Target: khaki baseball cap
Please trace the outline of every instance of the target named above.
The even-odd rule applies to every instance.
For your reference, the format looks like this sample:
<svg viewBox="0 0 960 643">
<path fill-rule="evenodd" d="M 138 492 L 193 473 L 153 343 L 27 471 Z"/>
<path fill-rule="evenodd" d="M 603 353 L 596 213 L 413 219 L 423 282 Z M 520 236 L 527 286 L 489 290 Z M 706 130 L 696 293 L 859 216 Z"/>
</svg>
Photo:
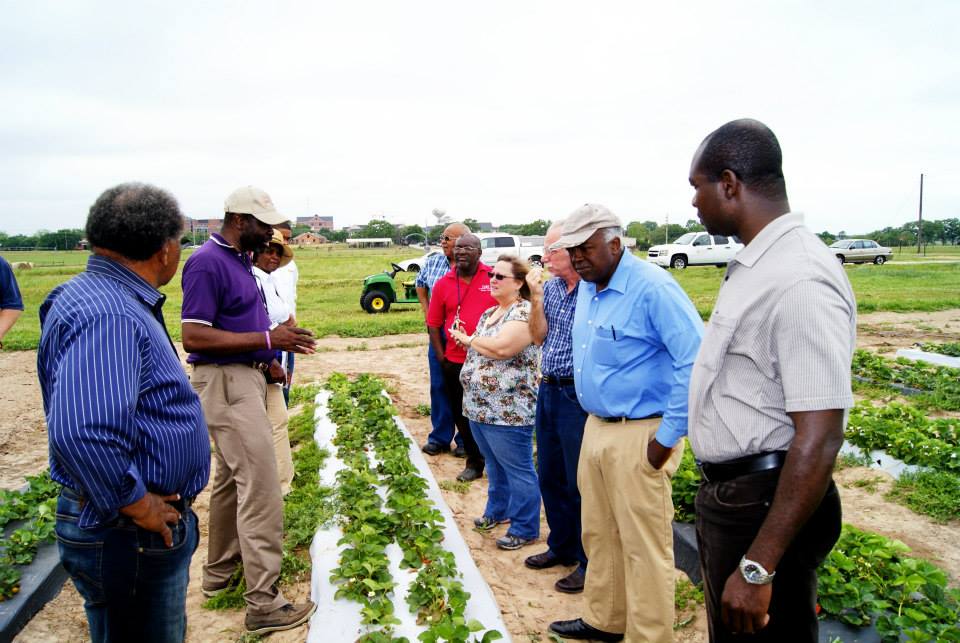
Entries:
<svg viewBox="0 0 960 643">
<path fill-rule="evenodd" d="M 266 192 L 253 186 L 246 186 L 237 189 L 227 197 L 224 206 L 224 213 L 250 214 L 267 225 L 276 225 L 288 221 L 287 217 L 277 211 L 271 198 Z"/>
<path fill-rule="evenodd" d="M 613 227 L 622 227 L 621 220 L 603 205 L 587 203 L 576 210 L 565 219 L 561 231 L 561 237 L 549 249 L 571 248 L 582 244 L 598 230 Z"/>
</svg>

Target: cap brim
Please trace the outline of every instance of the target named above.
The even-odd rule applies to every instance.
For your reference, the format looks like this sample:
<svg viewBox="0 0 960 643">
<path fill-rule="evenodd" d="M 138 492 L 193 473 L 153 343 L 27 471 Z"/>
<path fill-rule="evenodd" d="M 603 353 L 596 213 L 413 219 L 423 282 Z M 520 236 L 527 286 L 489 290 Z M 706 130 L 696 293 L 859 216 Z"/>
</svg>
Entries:
<svg viewBox="0 0 960 643">
<path fill-rule="evenodd" d="M 249 213 L 254 217 L 263 223 L 272 226 L 285 222 L 289 219 L 275 210 L 274 211 L 255 213 Z"/>
<path fill-rule="evenodd" d="M 596 231 L 596 229 L 591 229 L 573 232 L 562 236 L 550 246 L 550 250 L 564 249 L 574 247 L 582 244 L 588 240 Z"/>
</svg>

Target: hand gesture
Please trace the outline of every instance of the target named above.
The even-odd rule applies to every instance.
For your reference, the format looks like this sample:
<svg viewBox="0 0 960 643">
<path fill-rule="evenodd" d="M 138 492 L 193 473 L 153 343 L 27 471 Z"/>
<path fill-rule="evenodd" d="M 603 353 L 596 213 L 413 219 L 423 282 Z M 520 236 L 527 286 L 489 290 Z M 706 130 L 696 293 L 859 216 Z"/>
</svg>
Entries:
<svg viewBox="0 0 960 643">
<path fill-rule="evenodd" d="M 772 584 L 762 585 L 755 585 L 747 583 L 738 568 L 728 578 L 724 587 L 721 600 L 721 618 L 731 633 L 738 634 L 752 634 L 760 631 L 769 623 L 768 609 L 772 595 Z"/>
<path fill-rule="evenodd" d="M 267 377 L 268 383 L 278 383 L 285 384 L 287 375 L 282 365 L 276 360 L 272 360 L 267 371 Z"/>
<path fill-rule="evenodd" d="M 314 354 L 315 339 L 312 332 L 303 328 L 292 326 L 279 325 L 270 331 L 270 338 L 273 349 L 305 354 Z"/>
<path fill-rule="evenodd" d="M 531 291 L 531 294 L 535 296 L 541 296 L 543 293 L 543 268 L 539 266 L 533 266 L 526 275 L 526 281 Z"/>
</svg>

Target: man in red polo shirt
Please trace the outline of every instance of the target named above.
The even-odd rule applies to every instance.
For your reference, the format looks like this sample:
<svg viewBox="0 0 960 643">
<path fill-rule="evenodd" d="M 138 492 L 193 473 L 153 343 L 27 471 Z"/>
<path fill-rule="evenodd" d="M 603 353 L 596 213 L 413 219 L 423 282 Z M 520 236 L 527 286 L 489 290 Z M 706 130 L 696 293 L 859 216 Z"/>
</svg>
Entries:
<svg viewBox="0 0 960 643">
<path fill-rule="evenodd" d="M 456 324 L 459 330 L 469 335 L 473 333 L 483 312 L 497 304 L 490 294 L 490 267 L 480 262 L 481 247 L 479 238 L 472 234 L 463 234 L 454 245 L 454 269 L 435 283 L 430 302 L 427 319 L 430 342 L 443 370 L 447 396 L 456 426 L 462 437 L 466 455 L 466 467 L 456 478 L 461 481 L 470 481 L 481 477 L 484 469 L 484 460 L 474 439 L 462 408 L 463 389 L 460 380 L 460 372 L 466 357 L 466 350 L 455 341 L 447 340 L 445 349 L 441 341 L 441 328 L 449 329 Z"/>
</svg>

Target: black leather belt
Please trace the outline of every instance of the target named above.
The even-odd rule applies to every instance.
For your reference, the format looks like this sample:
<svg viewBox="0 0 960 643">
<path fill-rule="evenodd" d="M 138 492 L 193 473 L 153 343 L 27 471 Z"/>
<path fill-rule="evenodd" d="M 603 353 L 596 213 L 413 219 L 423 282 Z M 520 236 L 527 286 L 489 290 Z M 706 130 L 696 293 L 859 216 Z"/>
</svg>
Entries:
<svg viewBox="0 0 960 643">
<path fill-rule="evenodd" d="M 573 377 L 560 377 L 543 374 L 542 377 L 542 383 L 552 384 L 563 385 L 561 386 L 573 385 L 575 382 Z"/>
<path fill-rule="evenodd" d="M 167 503 L 177 510 L 181 514 L 191 507 L 195 501 L 195 497 L 182 497 L 178 500 L 174 501 L 167 501 Z M 63 486 L 61 492 L 71 499 L 79 502 L 82 508 L 88 502 L 87 498 L 80 492 L 69 487 Z"/>
<path fill-rule="evenodd" d="M 193 367 L 200 366 L 204 366 L 208 365 L 213 366 L 226 366 L 235 364 L 250 367 L 260 371 L 268 371 L 270 364 L 265 362 L 249 361 L 244 362 L 233 362 L 223 363 L 201 362 L 192 362 Z"/>
<path fill-rule="evenodd" d="M 708 463 L 704 462 L 698 464 L 703 479 L 707 482 L 713 483 L 722 482 L 746 475 L 781 468 L 785 462 L 787 451 L 776 451 L 746 457 L 721 463 Z"/>
<path fill-rule="evenodd" d="M 662 418 L 662 414 L 653 414 L 646 416 L 637 418 L 619 417 L 610 417 L 596 416 L 600 421 L 607 423 L 623 423 L 631 421 L 654 419 Z"/>
</svg>

